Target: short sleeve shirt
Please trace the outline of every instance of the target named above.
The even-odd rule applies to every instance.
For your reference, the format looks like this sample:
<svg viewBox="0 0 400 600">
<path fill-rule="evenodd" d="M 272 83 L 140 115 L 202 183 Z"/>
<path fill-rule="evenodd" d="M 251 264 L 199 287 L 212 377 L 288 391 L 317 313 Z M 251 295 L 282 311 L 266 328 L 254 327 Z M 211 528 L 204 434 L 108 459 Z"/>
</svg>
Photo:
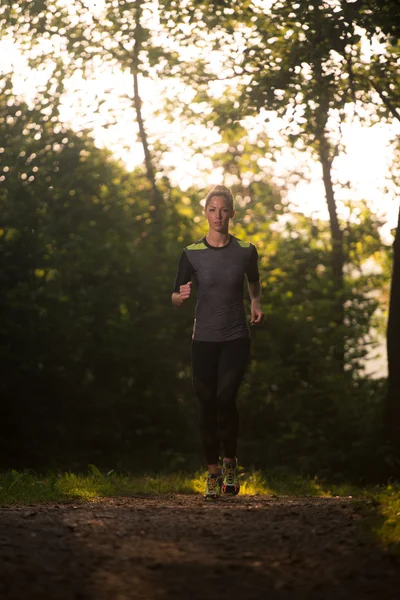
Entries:
<svg viewBox="0 0 400 600">
<path fill-rule="evenodd" d="M 222 247 L 215 247 L 210 245 L 205 238 L 185 248 L 182 252 L 176 277 L 174 291 L 179 293 L 179 288 L 190 280 L 194 281 L 197 287 L 197 300 L 193 333 L 193 339 L 199 341 L 209 341 L 222 342 L 244 337 L 250 337 L 243 301 L 244 277 L 251 283 L 259 281 L 258 254 L 255 246 L 251 243 L 241 240 L 231 235 L 229 243 Z"/>
</svg>

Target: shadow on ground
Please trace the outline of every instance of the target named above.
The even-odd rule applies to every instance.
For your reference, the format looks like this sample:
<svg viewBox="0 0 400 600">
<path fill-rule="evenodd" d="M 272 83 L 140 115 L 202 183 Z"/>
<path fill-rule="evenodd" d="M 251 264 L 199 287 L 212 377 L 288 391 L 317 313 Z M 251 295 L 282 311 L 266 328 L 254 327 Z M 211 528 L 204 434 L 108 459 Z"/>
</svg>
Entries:
<svg viewBox="0 0 400 600">
<path fill-rule="evenodd" d="M 228 599 L 243 600 L 267 599 L 347 600 L 361 599 L 397 600 L 400 583 L 400 563 L 397 557 L 365 540 L 359 531 L 363 515 L 353 509 L 351 500 L 336 498 L 304 498 L 260 496 L 241 496 L 208 505 L 197 496 L 172 495 L 108 500 L 83 505 L 43 506 L 38 508 L 4 509 L 0 511 L 0 597 L 4 600 L 80 599 L 85 600 L 160 599 L 183 600 Z"/>
</svg>

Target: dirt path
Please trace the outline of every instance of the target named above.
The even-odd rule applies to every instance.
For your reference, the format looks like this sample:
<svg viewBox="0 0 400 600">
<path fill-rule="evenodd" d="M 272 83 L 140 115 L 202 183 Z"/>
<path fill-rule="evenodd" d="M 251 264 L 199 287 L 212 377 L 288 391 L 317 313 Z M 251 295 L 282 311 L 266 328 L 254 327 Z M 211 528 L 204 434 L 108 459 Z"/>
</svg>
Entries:
<svg viewBox="0 0 400 600">
<path fill-rule="evenodd" d="M 93 504 L 0 509 L 0 600 L 105 600 L 141 599 L 146 600 L 252 600 L 305 599 L 309 600 L 352 599 L 398 600 L 400 596 L 400 560 L 383 551 L 364 542 L 358 534 L 357 521 L 362 518 L 354 511 L 348 499 L 315 498 L 273 498 L 269 496 L 241 496 L 206 505 L 199 496 L 177 496 L 135 498 L 99 501 Z"/>
</svg>

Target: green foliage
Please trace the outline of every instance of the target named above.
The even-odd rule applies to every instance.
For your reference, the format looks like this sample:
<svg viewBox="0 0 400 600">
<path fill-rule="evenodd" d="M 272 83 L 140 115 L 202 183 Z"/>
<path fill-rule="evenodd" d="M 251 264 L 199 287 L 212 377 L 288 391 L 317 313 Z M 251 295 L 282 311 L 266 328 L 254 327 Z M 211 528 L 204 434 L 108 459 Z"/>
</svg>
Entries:
<svg viewBox="0 0 400 600">
<path fill-rule="evenodd" d="M 156 225 L 150 186 L 140 169 L 130 174 L 107 153 L 96 148 L 87 132 L 75 133 L 59 124 L 58 111 L 66 78 L 77 68 L 90 77 L 98 60 L 143 74 L 178 75 L 196 86 L 196 100 L 210 103 L 209 123 L 221 131 L 221 149 L 212 156 L 214 167 L 222 168 L 237 198 L 236 236 L 252 239 L 259 250 L 266 326 L 254 331 L 253 359 L 240 399 L 242 418 L 241 459 L 257 467 L 290 465 L 305 473 L 368 475 L 381 458 L 379 425 L 385 383 L 368 379 L 362 371 L 378 303 L 374 289 L 385 295 L 388 269 L 374 275 L 364 270 L 370 256 L 377 263 L 387 262 L 378 234 L 379 222 L 365 207 L 342 228 L 345 275 L 339 299 L 332 281 L 330 232 L 326 225 L 291 213 L 257 162 L 272 151 L 264 134 L 249 138 L 242 118 L 269 107 L 290 121 L 291 140 L 296 146 L 300 136 L 316 149 L 326 142 L 329 167 L 339 147 L 325 134 L 329 110 L 345 111 L 346 104 L 356 97 L 363 101 L 370 82 L 359 59 L 359 40 L 346 10 L 335 12 L 329 3 L 301 2 L 295 15 L 291 5 L 275 2 L 268 16 L 251 2 L 165 2 L 162 23 L 176 34 L 176 40 L 225 51 L 227 73 L 240 83 L 217 102 L 210 102 L 208 78 L 216 79 L 206 57 L 188 66 L 154 41 L 148 3 L 106 2 L 102 14 L 84 21 L 84 2 L 73 2 L 73 10 L 56 2 L 17 4 L 1 12 L 3 29 L 19 38 L 33 68 L 52 65 L 50 79 L 30 106 L 13 97 L 11 79 L 3 78 L 0 109 L 0 145 L 3 157 L 0 184 L 0 275 L 3 293 L 0 302 L 0 353 L 4 367 L 0 377 L 0 391 L 7 408 L 0 445 L 1 466 L 76 468 L 90 464 L 92 479 L 104 483 L 102 469 L 188 468 L 200 464 L 196 407 L 190 382 L 189 351 L 193 304 L 174 312 L 169 300 L 180 249 L 205 231 L 202 223 L 193 220 L 200 214 L 199 201 L 205 190 L 172 188 L 166 176 L 160 184 L 164 202 Z M 47 38 L 66 47 L 43 54 L 41 42 Z M 394 70 L 374 66 L 375 86 Z M 337 367 L 337 348 L 344 347 L 346 370 Z M 10 491 L 22 483 L 18 474 L 11 474 Z M 157 142 L 155 152 L 160 166 L 165 147 Z M 234 48 L 236 36 L 246 42 L 243 52 Z M 336 314 L 338 301 L 344 308 L 340 326 Z M 71 485 L 81 489 L 71 475 Z"/>
<path fill-rule="evenodd" d="M 96 148 L 87 135 L 77 135 L 60 126 L 53 128 L 36 110 L 18 102 L 5 90 L 6 98 L 0 118 L 0 137 L 6 158 L 0 189 L 1 219 L 0 260 L 2 283 L 0 350 L 4 367 L 0 381 L 2 396 L 8 407 L 1 444 L 2 467 L 78 468 L 91 463 L 103 469 L 175 469 L 199 467 L 201 454 L 197 428 L 197 411 L 190 380 L 190 339 L 194 302 L 180 311 L 171 309 L 170 297 L 180 249 L 203 233 L 203 225 L 192 220 L 200 213 L 199 200 L 205 192 L 193 188 L 184 193 L 163 181 L 165 205 L 157 239 L 154 235 L 148 185 L 140 172 L 129 174 L 106 153 Z M 253 360 L 239 399 L 242 417 L 241 459 L 258 468 L 289 464 L 305 472 L 362 473 L 370 471 L 371 454 L 379 436 L 376 425 L 381 409 L 381 383 L 364 378 L 362 365 L 368 348 L 370 323 L 377 304 L 370 291 L 385 284 L 381 274 L 364 276 L 361 266 L 371 255 L 379 262 L 381 251 L 375 218 L 363 208 L 347 242 L 346 251 L 345 319 L 340 332 L 332 319 L 335 297 L 329 274 L 329 232 L 326 225 L 290 213 L 277 192 L 254 171 L 244 188 L 244 171 L 251 149 L 243 134 L 240 147 L 232 137 L 227 154 L 214 157 L 238 182 L 233 186 L 237 199 L 236 236 L 253 240 L 259 250 L 266 326 L 254 331 Z M 346 374 L 336 368 L 334 350 L 338 339 L 346 339 Z M 101 477 L 93 466 L 92 477 Z"/>
<path fill-rule="evenodd" d="M 202 471 L 191 473 L 176 472 L 172 474 L 154 473 L 145 474 L 140 477 L 125 473 L 111 472 L 103 475 L 93 464 L 89 473 L 55 472 L 43 475 L 30 471 L 0 473 L 0 506 L 18 505 L 54 502 L 61 503 L 79 503 L 94 502 L 108 498 L 118 498 L 141 495 L 178 494 L 203 493 L 204 489 L 206 473 Z M 355 496 L 366 494 L 364 490 L 346 485 L 336 486 L 317 478 L 309 479 L 277 471 L 267 472 L 241 472 L 241 489 L 245 495 L 266 494 L 276 497 L 281 495 L 310 496 L 345 496 L 351 494 Z"/>
<path fill-rule="evenodd" d="M 377 486 L 369 491 L 366 501 L 354 501 L 354 507 L 363 516 L 362 526 L 362 530 L 367 543 L 372 543 L 385 550 L 398 555 L 400 554 L 400 486 L 397 484 L 390 483 L 385 486 Z"/>
<path fill-rule="evenodd" d="M 382 489 L 376 494 L 375 499 L 378 503 L 380 516 L 380 525 L 374 527 L 374 533 L 385 548 L 396 549 L 398 554 L 400 551 L 400 522 L 399 518 L 400 512 L 400 487 L 397 485 L 388 485 L 386 488 Z"/>
<path fill-rule="evenodd" d="M 109 497 L 127 497 L 139 494 L 148 494 L 194 493 L 197 475 L 193 477 L 182 473 L 168 475 L 164 474 L 144 475 L 140 477 L 112 472 L 103 475 L 95 466 L 91 464 L 89 473 L 83 474 L 68 472 L 56 472 L 45 475 L 41 475 L 31 471 L 11 471 L 0 474 L 0 505 L 29 504 L 47 502 L 88 502 Z"/>
<path fill-rule="evenodd" d="M 364 474 L 378 462 L 382 402 L 385 389 L 382 382 L 368 379 L 363 372 L 363 364 L 370 345 L 370 323 L 377 307 L 376 299 L 370 292 L 383 285 L 382 274 L 361 276 L 353 269 L 348 253 L 349 272 L 345 285 L 345 309 L 343 326 L 339 328 L 332 317 L 335 307 L 335 295 L 329 275 L 329 247 L 323 242 L 330 236 L 324 223 L 310 223 L 303 217 L 292 217 L 282 236 L 257 233 L 261 264 L 265 319 L 263 328 L 253 331 L 253 356 L 248 377 L 240 395 L 242 441 L 240 455 L 245 462 L 250 461 L 257 468 L 267 465 L 289 465 L 309 474 L 345 473 L 357 464 L 354 474 L 361 468 Z M 343 374 L 335 361 L 335 348 L 345 338 L 345 370 Z M 361 243 L 359 258 L 362 263 L 370 254 L 370 247 Z M 316 237 L 315 228 L 320 231 Z"/>
<path fill-rule="evenodd" d="M 0 230 L 2 294 L 1 305 L 0 350 L 4 367 L 1 377 L 2 398 L 10 407 L 4 422 L 5 433 L 1 441 L 2 465 L 20 465 L 56 464 L 73 465 L 80 461 L 95 462 L 101 455 L 111 462 L 126 454 L 131 464 L 144 464 L 147 451 L 156 452 L 173 446 L 183 426 L 181 405 L 170 392 L 177 377 L 177 368 L 184 358 L 174 345 L 175 325 L 169 326 L 170 310 L 169 297 L 178 253 L 173 235 L 186 219 L 177 216 L 172 205 L 166 207 L 161 241 L 150 238 L 151 210 L 148 200 L 148 184 L 140 173 L 128 174 L 104 152 L 96 149 L 88 137 L 48 125 L 37 112 L 7 96 L 9 106 L 3 101 L 0 122 L 3 155 L 7 157 L 0 188 L 1 219 Z M 164 250 L 161 261 L 159 242 Z"/>
</svg>

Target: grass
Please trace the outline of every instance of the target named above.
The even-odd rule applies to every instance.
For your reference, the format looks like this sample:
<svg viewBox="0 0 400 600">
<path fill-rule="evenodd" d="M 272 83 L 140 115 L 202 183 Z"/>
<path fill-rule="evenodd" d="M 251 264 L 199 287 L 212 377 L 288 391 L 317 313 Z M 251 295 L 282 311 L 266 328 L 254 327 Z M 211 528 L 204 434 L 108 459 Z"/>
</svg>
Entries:
<svg viewBox="0 0 400 600">
<path fill-rule="evenodd" d="M 127 474 L 118 474 L 113 471 L 103 473 L 93 465 L 89 465 L 89 472 L 85 474 L 77 474 L 69 472 L 40 475 L 30 470 L 22 471 L 11 470 L 0 475 L 0 507 L 46 503 L 56 503 L 75 502 L 88 503 L 100 498 L 125 497 L 136 495 L 175 494 L 197 494 L 203 492 L 206 472 L 198 472 L 193 475 L 183 473 L 146 475 L 140 477 Z M 362 488 L 347 484 L 331 485 L 318 479 L 271 472 L 264 474 L 259 471 L 246 472 L 241 470 L 241 493 L 252 495 L 340 497 L 353 498 L 353 507 L 363 515 L 362 527 L 367 538 L 384 548 L 400 553 L 400 485 L 396 484 L 372 488 Z"/>
<path fill-rule="evenodd" d="M 46 503 L 52 502 L 56 503 L 81 501 L 86 502 L 94 501 L 98 498 L 117 497 L 128 497 L 133 495 L 148 494 L 194 493 L 193 480 L 188 476 L 182 474 L 172 475 L 143 476 L 138 477 L 113 473 L 103 474 L 92 465 L 88 474 L 77 474 L 68 472 L 52 474 L 41 476 L 31 471 L 18 472 L 14 470 L 0 475 L 0 506 Z"/>
<path fill-rule="evenodd" d="M 206 472 L 197 472 L 193 476 L 184 473 L 135 476 L 120 474 L 113 472 L 103 473 L 93 465 L 89 465 L 89 472 L 85 474 L 77 474 L 69 472 L 40 475 L 31 470 L 19 471 L 12 470 L 0 475 L 0 506 L 56 502 L 80 501 L 89 502 L 98 498 L 117 497 L 128 497 L 133 495 L 168 494 L 197 494 L 203 492 Z M 311 479 L 271 473 L 266 476 L 259 471 L 245 472 L 240 473 L 242 493 L 251 495 L 260 494 L 277 495 L 326 496 L 338 496 L 360 495 L 360 490 L 350 486 L 329 486 L 316 478 Z"/>
<path fill-rule="evenodd" d="M 383 548 L 397 554 L 400 554 L 400 484 L 391 484 L 374 489 L 368 496 L 367 501 L 363 503 L 359 503 L 356 507 L 364 517 L 363 526 L 364 531 L 369 539 Z"/>
</svg>

